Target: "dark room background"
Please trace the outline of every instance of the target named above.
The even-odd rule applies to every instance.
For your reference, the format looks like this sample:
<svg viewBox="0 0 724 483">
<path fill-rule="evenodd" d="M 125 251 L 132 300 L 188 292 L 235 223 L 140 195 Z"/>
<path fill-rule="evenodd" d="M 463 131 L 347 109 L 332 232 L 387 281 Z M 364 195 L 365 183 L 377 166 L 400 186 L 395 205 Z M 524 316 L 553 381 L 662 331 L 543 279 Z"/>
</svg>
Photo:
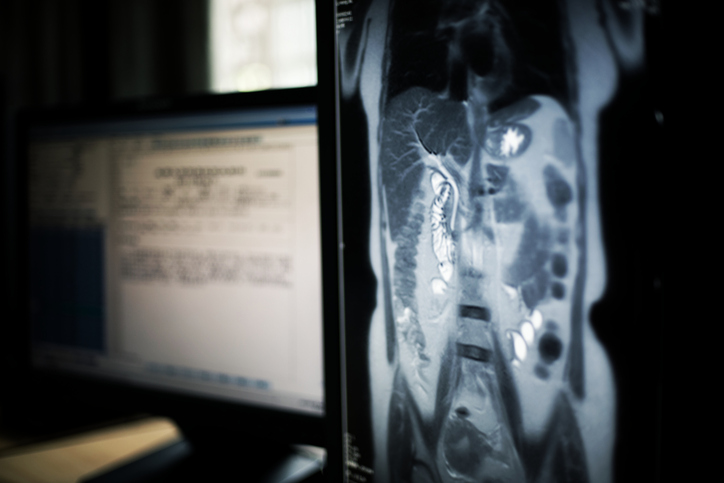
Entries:
<svg viewBox="0 0 724 483">
<path fill-rule="evenodd" d="M 19 312 L 19 292 L 15 282 L 18 268 L 17 254 L 17 175 L 14 163 L 14 119 L 19 109 L 72 104 L 90 104 L 131 99 L 210 92 L 209 57 L 209 0 L 152 1 L 144 0 L 31 0 L 7 0 L 0 3 L 0 159 L 2 163 L 0 187 L 3 233 L 0 243 L 3 290 L 0 302 L 5 309 L 0 324 L 0 381 L 0 426 L 11 424 L 12 412 L 8 406 L 16 374 L 18 324 L 13 323 Z"/>
</svg>

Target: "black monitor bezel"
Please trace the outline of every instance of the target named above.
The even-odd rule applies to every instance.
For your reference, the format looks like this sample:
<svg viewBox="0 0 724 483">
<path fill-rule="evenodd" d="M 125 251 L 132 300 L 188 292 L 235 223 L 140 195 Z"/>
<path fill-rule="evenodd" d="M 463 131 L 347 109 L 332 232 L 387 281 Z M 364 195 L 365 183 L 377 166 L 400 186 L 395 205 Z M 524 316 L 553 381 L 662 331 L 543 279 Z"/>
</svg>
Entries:
<svg viewBox="0 0 724 483">
<path fill-rule="evenodd" d="M 16 388 L 12 392 L 30 404 L 51 399 L 58 416 L 72 419 L 73 411 L 94 409 L 112 415 L 143 412 L 170 417 L 183 428 L 216 428 L 284 443 L 298 443 L 325 446 L 325 418 L 290 411 L 274 410 L 252 405 L 127 384 L 122 382 L 34 367 L 31 363 L 31 342 L 29 301 L 28 198 L 27 148 L 31 129 L 38 126 L 62 123 L 79 123 L 138 118 L 165 117 L 182 114 L 228 111 L 278 106 L 320 105 L 319 88 L 307 87 L 242 93 L 207 95 L 178 98 L 154 98 L 110 104 L 25 109 L 19 112 L 17 120 L 17 212 L 18 260 L 19 324 L 14 351 Z M 324 318 L 337 320 L 337 235 L 335 159 L 325 154 L 326 136 L 322 133 L 329 129 L 329 121 L 318 106 L 320 194 L 321 201 Z M 94 401 L 89 406 L 82 401 Z"/>
</svg>

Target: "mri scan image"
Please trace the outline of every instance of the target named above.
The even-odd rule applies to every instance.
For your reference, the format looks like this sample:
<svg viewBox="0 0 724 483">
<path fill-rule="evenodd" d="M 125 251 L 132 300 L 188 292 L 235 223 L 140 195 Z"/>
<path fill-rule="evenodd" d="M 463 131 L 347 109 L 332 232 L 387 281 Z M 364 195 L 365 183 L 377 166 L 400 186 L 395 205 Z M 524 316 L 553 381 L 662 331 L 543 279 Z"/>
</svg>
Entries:
<svg viewBox="0 0 724 483">
<path fill-rule="evenodd" d="M 347 481 L 387 482 L 610 482 L 615 435 L 616 387 L 607 353 L 590 326 L 589 311 L 607 286 L 598 194 L 598 119 L 622 75 L 636 70 L 642 61 L 641 21 L 646 11 L 601 1 L 389 0 L 337 1 L 342 192 L 344 233 L 345 331 L 345 428 Z"/>
</svg>

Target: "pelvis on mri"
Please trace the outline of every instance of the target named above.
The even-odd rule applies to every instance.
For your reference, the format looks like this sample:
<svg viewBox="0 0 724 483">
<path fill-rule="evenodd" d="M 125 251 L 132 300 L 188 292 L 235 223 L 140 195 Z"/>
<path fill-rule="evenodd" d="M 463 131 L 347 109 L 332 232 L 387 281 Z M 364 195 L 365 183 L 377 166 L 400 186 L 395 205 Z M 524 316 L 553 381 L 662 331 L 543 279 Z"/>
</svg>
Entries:
<svg viewBox="0 0 724 483">
<path fill-rule="evenodd" d="M 519 2 L 511 9 L 504 2 L 464 0 L 443 2 L 363 2 L 351 11 L 355 23 L 344 24 L 340 31 L 343 103 L 361 103 L 368 127 L 372 213 L 370 260 L 378 281 L 377 304 L 369 326 L 369 365 L 374 482 L 564 482 L 609 481 L 614 398 L 609 365 L 587 322 L 587 310 L 593 300 L 585 284 L 601 280 L 600 240 L 594 240 L 597 202 L 589 185 L 595 180 L 595 157 L 588 159 L 582 132 L 603 101 L 581 99 L 587 78 L 575 56 L 575 34 L 569 30 L 571 9 L 558 10 L 560 3 Z M 342 144 L 342 171 L 347 162 Z M 348 315 L 347 324 L 358 323 Z M 347 369 L 348 382 L 355 376 Z"/>
</svg>

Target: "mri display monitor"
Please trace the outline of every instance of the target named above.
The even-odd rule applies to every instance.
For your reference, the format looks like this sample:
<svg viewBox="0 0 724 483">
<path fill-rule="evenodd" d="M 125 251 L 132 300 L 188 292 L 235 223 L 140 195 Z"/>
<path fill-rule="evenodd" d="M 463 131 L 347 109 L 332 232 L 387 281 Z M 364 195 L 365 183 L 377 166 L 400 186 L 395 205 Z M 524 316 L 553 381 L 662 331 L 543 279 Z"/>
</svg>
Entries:
<svg viewBox="0 0 724 483">
<path fill-rule="evenodd" d="M 324 410 L 322 339 L 323 302 L 320 194 L 316 89 L 301 89 L 189 99 L 173 104 L 143 104 L 108 110 L 32 112 L 23 121 L 26 153 L 28 298 L 32 339 L 30 354 L 33 371 L 46 374 L 78 376 L 89 384 L 102 381 L 164 395 L 171 401 L 191 400 L 224 403 L 226 408 L 247 408 L 269 421 L 311 421 L 312 431 L 301 438 L 319 444 Z M 212 410 L 192 418 L 213 417 Z M 236 412 L 237 419 L 228 424 L 244 424 Z"/>
<path fill-rule="evenodd" d="M 357 0 L 336 3 L 339 73 L 339 132 L 343 233 L 342 389 L 340 443 L 345 446 L 340 481 L 376 483 L 411 482 L 554 482 L 607 483 L 626 480 L 637 471 L 654 476 L 660 463 L 662 356 L 661 281 L 662 209 L 661 170 L 663 121 L 656 30 L 663 25 L 659 2 L 499 0 Z"/>
</svg>

